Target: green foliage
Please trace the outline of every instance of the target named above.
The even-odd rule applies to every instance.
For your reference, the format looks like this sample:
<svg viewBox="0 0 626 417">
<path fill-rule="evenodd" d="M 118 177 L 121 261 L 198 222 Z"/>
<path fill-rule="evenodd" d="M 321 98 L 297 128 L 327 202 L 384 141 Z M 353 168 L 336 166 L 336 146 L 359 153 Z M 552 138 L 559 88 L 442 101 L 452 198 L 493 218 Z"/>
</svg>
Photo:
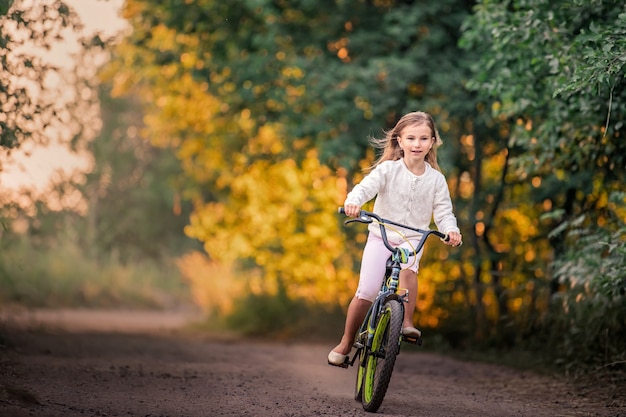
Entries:
<svg viewBox="0 0 626 417">
<path fill-rule="evenodd" d="M 14 1 L 12 0 L 1 0 L 0 3 L 0 16 L 7 14 L 7 13 L 13 4 Z"/>
<path fill-rule="evenodd" d="M 614 289 L 622 285 L 618 279 L 607 279 L 603 272 L 610 258 L 614 276 L 625 276 L 626 268 L 615 256 L 617 252 L 605 259 L 594 245 L 578 246 L 577 241 L 564 239 L 568 231 L 575 233 L 583 227 L 597 240 L 603 229 L 612 231 L 624 224 L 623 198 L 614 197 L 622 190 L 626 175 L 625 127 L 622 121 L 626 116 L 626 94 L 624 73 L 626 5 L 612 0 L 577 1 L 479 1 L 465 22 L 460 45 L 475 58 L 471 66 L 474 75 L 466 84 L 490 110 L 492 117 L 507 129 L 507 154 L 510 164 L 508 205 L 515 201 L 514 196 L 525 197 L 541 220 L 532 224 L 537 230 L 531 244 L 550 243 L 551 253 L 528 266 L 531 251 L 526 248 L 520 263 L 548 275 L 557 264 L 571 269 L 572 275 L 585 283 L 554 293 L 563 270 L 552 278 L 552 293 L 545 297 L 534 298 L 525 325 L 519 328 L 523 343 L 531 343 L 537 332 L 551 336 L 549 358 L 558 357 L 565 364 L 581 363 L 585 354 L 591 363 L 600 363 L 598 355 L 609 361 L 618 346 L 614 334 L 624 323 L 618 319 L 623 301 L 601 293 L 602 284 Z M 533 298 L 544 287 L 530 274 Z M 499 235 L 510 227 L 503 225 L 498 230 Z M 548 265 L 552 256 L 555 265 Z M 505 261 L 512 261 L 509 253 Z"/>
<path fill-rule="evenodd" d="M 491 103 L 494 117 L 518 122 L 508 143 L 518 149 L 516 155 L 520 168 L 528 172 L 548 175 L 555 170 L 564 169 L 570 172 L 589 172 L 602 177 L 611 188 L 624 177 L 626 164 L 624 142 L 625 127 L 622 121 L 626 113 L 626 90 L 624 86 L 624 63 L 626 59 L 626 7 L 613 0 L 575 1 L 559 1 L 534 0 L 522 2 L 496 1 L 479 2 L 472 15 L 464 24 L 463 47 L 478 56 L 473 65 L 475 76 L 467 85 L 481 97 Z"/>
<path fill-rule="evenodd" d="M 555 275 L 563 287 L 552 301 L 551 312 L 541 330 L 545 336 L 553 357 L 557 358 L 559 363 L 568 368 L 579 365 L 608 366 L 622 370 L 626 361 L 626 285 L 626 227 L 612 232 L 598 230 L 578 229 L 569 236 L 573 241 L 567 253 L 555 262 Z"/>
<path fill-rule="evenodd" d="M 622 10 L 616 17 L 612 15 L 615 20 L 609 22 L 603 21 L 591 21 L 588 27 L 581 30 L 574 43 L 575 52 L 579 55 L 579 61 L 574 68 L 573 75 L 570 80 L 563 80 L 564 85 L 553 94 L 557 96 L 561 94 L 570 95 L 585 91 L 595 93 L 599 95 L 604 93 L 608 90 L 611 94 L 623 77 L 626 60 L 626 11 Z M 579 7 L 585 3 L 579 2 Z"/>
<path fill-rule="evenodd" d="M 123 49 L 126 61 L 136 63 L 133 74 L 118 78 L 126 83 L 137 81 L 150 86 L 153 93 L 161 89 L 165 81 L 191 75 L 200 87 L 222 104 L 212 116 L 212 123 L 230 119 L 244 111 L 250 111 L 253 131 L 237 133 L 236 129 L 227 131 L 229 138 L 220 145 L 235 149 L 251 134 L 266 123 L 279 123 L 285 133 L 283 140 L 291 156 L 304 155 L 296 144 L 303 139 L 319 150 L 322 161 L 332 166 L 355 168 L 368 147 L 368 137 L 391 125 L 406 111 L 420 109 L 429 111 L 446 120 L 449 113 L 468 105 L 456 96 L 462 96 L 463 67 L 459 63 L 456 45 L 460 24 L 468 11 L 450 0 L 442 2 L 347 2 L 325 1 L 314 4 L 304 1 L 288 3 L 273 0 L 220 2 L 216 1 L 188 2 L 184 8 L 151 0 L 132 0 L 126 4 L 126 15 L 135 29 Z M 451 124 L 442 124 L 444 134 L 451 128 Z M 442 109 L 442 100 L 451 108 Z"/>
</svg>

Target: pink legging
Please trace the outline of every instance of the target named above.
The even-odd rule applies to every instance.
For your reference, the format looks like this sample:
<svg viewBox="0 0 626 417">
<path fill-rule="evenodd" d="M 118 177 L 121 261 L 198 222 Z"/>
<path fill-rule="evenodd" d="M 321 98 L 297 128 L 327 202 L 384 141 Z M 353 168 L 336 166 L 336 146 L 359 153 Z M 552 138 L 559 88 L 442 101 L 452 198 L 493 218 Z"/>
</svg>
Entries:
<svg viewBox="0 0 626 417">
<path fill-rule="evenodd" d="M 381 238 L 371 233 L 370 233 L 363 251 L 359 282 L 355 297 L 373 302 L 378 294 L 380 290 L 386 267 L 386 262 L 391 253 L 385 246 Z M 420 260 L 423 253 L 422 249 L 417 255 L 417 259 L 410 257 L 407 263 L 401 265 L 402 269 L 409 269 L 413 271 L 417 274 Z M 420 238 L 410 239 L 398 245 L 392 245 L 413 249 L 419 244 Z"/>
</svg>

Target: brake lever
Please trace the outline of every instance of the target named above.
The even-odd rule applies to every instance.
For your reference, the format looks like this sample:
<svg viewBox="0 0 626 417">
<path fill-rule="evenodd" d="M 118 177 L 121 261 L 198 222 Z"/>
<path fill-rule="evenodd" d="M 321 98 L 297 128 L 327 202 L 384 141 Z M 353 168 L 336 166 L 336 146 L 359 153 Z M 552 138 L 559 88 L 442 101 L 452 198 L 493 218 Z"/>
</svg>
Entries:
<svg viewBox="0 0 626 417">
<path fill-rule="evenodd" d="M 346 225 L 350 223 L 356 222 L 368 224 L 373 222 L 373 220 L 371 217 L 363 215 L 362 215 L 357 218 L 352 218 L 344 221 L 344 225 Z"/>
</svg>

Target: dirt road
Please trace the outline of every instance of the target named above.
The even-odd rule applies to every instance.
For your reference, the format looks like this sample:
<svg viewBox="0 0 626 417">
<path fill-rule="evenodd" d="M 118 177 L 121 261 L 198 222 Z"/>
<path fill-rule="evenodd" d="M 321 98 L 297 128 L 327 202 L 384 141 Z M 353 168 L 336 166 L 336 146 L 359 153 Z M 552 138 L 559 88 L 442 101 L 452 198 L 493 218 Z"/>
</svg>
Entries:
<svg viewBox="0 0 626 417">
<path fill-rule="evenodd" d="M 0 416 L 20 417 L 25 416 L 269 416 L 367 416 L 361 405 L 353 400 L 354 367 L 346 370 L 328 366 L 325 362 L 329 344 L 285 344 L 274 342 L 245 341 L 233 338 L 195 334 L 177 330 L 185 321 L 185 316 L 175 317 L 161 313 L 45 312 L 37 316 L 30 313 L 29 318 L 3 317 L 0 332 Z M 434 354 L 405 351 L 399 356 L 387 395 L 377 415 L 398 417 L 407 416 L 483 417 L 496 416 L 626 416 L 625 398 L 583 391 L 561 380 L 497 366 L 465 362 Z"/>
</svg>

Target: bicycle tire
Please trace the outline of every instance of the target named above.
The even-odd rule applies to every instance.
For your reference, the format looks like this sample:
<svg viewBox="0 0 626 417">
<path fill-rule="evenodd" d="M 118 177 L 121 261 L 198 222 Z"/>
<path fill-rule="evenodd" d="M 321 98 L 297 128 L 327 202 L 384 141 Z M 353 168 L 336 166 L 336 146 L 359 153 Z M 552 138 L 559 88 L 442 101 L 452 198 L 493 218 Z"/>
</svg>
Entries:
<svg viewBox="0 0 626 417">
<path fill-rule="evenodd" d="M 364 354 L 364 349 L 359 349 L 357 353 L 357 367 L 358 365 L 357 371 L 355 391 L 355 400 L 361 402 L 362 400 L 362 396 L 363 384 L 365 372 L 365 364 L 363 360 Z"/>
<path fill-rule="evenodd" d="M 376 412 L 382 403 L 388 387 L 400 346 L 403 315 L 403 307 L 399 300 L 389 300 L 385 304 L 376 325 L 371 351 L 366 354 L 366 362 L 362 393 L 362 407 L 369 412 Z"/>
</svg>

